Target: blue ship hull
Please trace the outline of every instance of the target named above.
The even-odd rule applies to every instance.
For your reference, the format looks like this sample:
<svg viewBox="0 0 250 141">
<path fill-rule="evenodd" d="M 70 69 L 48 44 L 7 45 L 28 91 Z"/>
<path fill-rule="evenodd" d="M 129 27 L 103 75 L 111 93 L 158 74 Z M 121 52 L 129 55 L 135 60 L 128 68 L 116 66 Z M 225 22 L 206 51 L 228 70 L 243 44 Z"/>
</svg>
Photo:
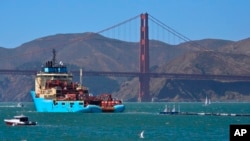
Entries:
<svg viewBox="0 0 250 141">
<path fill-rule="evenodd" d="M 34 102 L 35 106 L 37 112 L 75 112 L 92 113 L 98 113 L 103 112 L 102 108 L 100 106 L 91 104 L 84 106 L 84 101 L 55 101 L 50 99 L 38 98 L 35 95 L 35 91 L 32 91 L 30 92 Z M 122 112 L 125 110 L 125 106 L 123 105 L 115 105 L 114 108 L 115 109 L 111 112 Z"/>
</svg>

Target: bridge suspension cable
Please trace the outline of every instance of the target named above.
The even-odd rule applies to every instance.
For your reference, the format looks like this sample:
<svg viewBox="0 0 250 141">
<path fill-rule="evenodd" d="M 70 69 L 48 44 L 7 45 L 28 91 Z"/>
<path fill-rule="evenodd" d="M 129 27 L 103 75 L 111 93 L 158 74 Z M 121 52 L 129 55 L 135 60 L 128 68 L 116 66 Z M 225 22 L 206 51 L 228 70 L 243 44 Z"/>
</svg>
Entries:
<svg viewBox="0 0 250 141">
<path fill-rule="evenodd" d="M 137 15 L 137 16 L 130 18 L 124 21 L 114 25 L 105 29 L 101 30 L 97 32 L 96 33 L 100 34 L 104 32 L 115 28 L 125 24 L 135 19 L 139 18 L 140 15 Z"/>
<path fill-rule="evenodd" d="M 15 59 L 19 57 L 20 56 L 27 56 L 33 54 L 37 54 L 42 52 L 44 53 L 45 51 L 49 51 L 49 52 L 53 49 L 60 48 L 58 47 L 66 46 L 68 44 L 75 43 L 73 42 L 79 41 L 83 41 L 91 38 L 93 35 L 98 34 L 103 34 L 105 32 L 118 27 L 139 18 L 140 15 L 137 15 L 124 21 L 109 27 L 102 30 L 96 32 L 90 33 L 83 37 L 79 37 L 69 41 L 69 42 L 61 44 L 60 46 L 56 45 L 51 46 L 49 47 L 36 49 L 34 52 L 33 50 L 17 55 L 11 55 L 4 57 L 0 57 L 1 60 L 5 60 L 6 58 L 6 60 Z"/>
<path fill-rule="evenodd" d="M 139 19 L 140 15 L 137 15 L 133 17 L 119 23 L 105 29 L 101 30 L 95 33 L 99 34 L 103 35 L 103 36 L 124 41 L 133 42 L 139 42 Z"/>
<path fill-rule="evenodd" d="M 102 34 L 102 35 L 106 32 L 110 31 L 116 28 L 122 28 L 122 26 L 128 24 L 127 29 L 126 27 L 124 32 L 124 30 L 120 31 L 123 33 L 117 33 L 120 35 L 124 34 L 125 32 L 129 34 L 127 35 L 135 42 L 140 42 L 139 39 L 139 34 L 140 36 L 139 30 L 140 20 L 140 15 L 137 15 L 133 17 L 123 21 L 119 23 L 109 27 L 96 32 L 87 34 L 84 36 L 78 37 L 63 43 L 59 45 L 57 44 L 55 44 L 45 48 L 44 47 L 33 50 L 32 49 L 26 52 L 24 52 L 21 54 L 16 55 L 16 54 L 11 55 L 2 57 L 0 57 L 1 60 L 6 60 L 4 59 L 13 60 L 19 58 L 19 56 L 28 56 L 32 54 L 34 54 L 32 55 L 42 53 L 53 50 L 54 49 L 66 46 L 75 42 L 77 42 L 87 40 L 96 34 Z M 191 39 L 183 35 L 175 30 L 169 26 L 165 24 L 151 15 L 149 15 L 149 20 L 151 21 L 162 29 L 175 36 L 185 42 L 189 42 L 193 44 L 196 44 Z M 133 28 L 134 24 L 136 24 L 135 27 L 134 26 Z M 134 28 L 137 28 L 135 31 Z M 130 24 L 132 23 L 133 25 Z M 125 31 L 128 30 L 130 31 Z M 135 36 L 137 37 L 132 37 Z"/>
<path fill-rule="evenodd" d="M 206 51 L 210 50 L 204 47 L 202 47 L 202 45 L 192 40 L 186 36 L 177 31 L 171 27 L 167 25 L 161 21 L 151 15 L 149 15 L 149 20 L 151 21 L 162 28 L 164 30 L 168 32 L 182 41 L 176 43 L 174 44 L 178 44 L 182 42 L 187 42 L 191 44 L 192 46 L 193 47 L 203 51 L 206 50 Z"/>
<path fill-rule="evenodd" d="M 59 46 L 57 45 L 53 45 L 49 47 L 36 49 L 37 50 L 31 50 L 27 52 L 17 55 L 8 55 L 10 56 L 1 57 L 1 59 L 6 59 L 10 60 L 11 59 L 15 59 L 19 57 L 20 56 L 28 56 L 32 54 L 38 54 L 42 52 L 43 53 L 49 51 L 50 51 L 55 48 L 55 49 L 63 46 L 67 46 L 69 44 L 79 41 L 83 41 L 88 39 L 92 37 L 92 36 L 96 34 L 100 34 L 105 35 L 105 32 L 107 32 L 120 27 L 120 29 L 122 25 L 127 25 L 125 24 L 131 23 L 131 25 L 128 25 L 128 28 L 127 28 L 120 30 L 119 29 L 119 33 L 116 33 L 120 36 L 124 36 L 125 32 L 127 34 L 126 36 L 128 37 L 127 41 L 138 42 L 139 42 L 139 23 L 140 15 L 137 15 L 133 17 L 123 21 L 119 23 L 109 27 L 96 32 L 90 33 L 83 37 L 79 37 L 71 40 L 68 42 L 64 43 Z M 149 20 L 156 24 L 166 31 L 177 37 L 183 41 L 186 42 L 191 42 L 192 44 L 196 44 L 191 39 L 178 32 L 169 26 L 165 24 L 151 15 L 149 15 Z M 112 38 L 118 38 L 121 40 L 125 40 L 120 38 L 122 37 L 117 37 L 113 36 Z M 131 22 L 135 21 L 132 23 Z"/>
<path fill-rule="evenodd" d="M 149 15 L 150 18 L 148 19 L 160 26 L 165 30 L 180 38 L 181 39 L 186 42 L 191 41 L 193 41 L 191 39 L 178 32 L 174 29 L 162 22 L 151 15 Z"/>
</svg>

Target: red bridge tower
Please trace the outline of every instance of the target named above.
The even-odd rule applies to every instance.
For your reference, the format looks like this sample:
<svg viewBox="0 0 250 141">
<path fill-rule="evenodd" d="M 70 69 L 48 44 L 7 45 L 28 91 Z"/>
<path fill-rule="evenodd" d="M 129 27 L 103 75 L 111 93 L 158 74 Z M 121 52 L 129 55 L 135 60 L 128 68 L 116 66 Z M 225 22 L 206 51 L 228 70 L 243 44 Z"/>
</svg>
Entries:
<svg viewBox="0 0 250 141">
<path fill-rule="evenodd" d="M 139 93 L 138 100 L 139 102 L 144 101 L 150 101 L 151 99 L 149 92 L 149 84 L 150 78 L 147 74 L 149 71 L 149 47 L 148 30 L 148 14 L 146 13 L 140 15 L 141 19 L 140 34 L 140 46 L 139 63 L 140 70 L 139 83 Z"/>
</svg>

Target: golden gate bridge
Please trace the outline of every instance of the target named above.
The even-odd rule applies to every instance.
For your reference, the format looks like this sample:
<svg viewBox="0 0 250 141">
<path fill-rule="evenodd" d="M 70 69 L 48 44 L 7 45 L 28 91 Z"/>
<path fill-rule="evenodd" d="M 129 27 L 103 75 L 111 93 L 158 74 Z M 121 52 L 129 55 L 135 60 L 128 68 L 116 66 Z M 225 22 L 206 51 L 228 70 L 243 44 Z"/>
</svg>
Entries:
<svg viewBox="0 0 250 141">
<path fill-rule="evenodd" d="M 221 75 L 199 74 L 191 74 L 169 73 L 158 73 L 150 72 L 149 67 L 150 67 L 149 63 L 149 24 L 149 20 L 158 25 L 164 30 L 168 31 L 169 33 L 178 38 L 178 41 L 175 41 L 177 45 L 180 41 L 185 42 L 191 41 L 193 46 L 202 50 L 209 50 L 205 48 L 201 48 L 201 46 L 187 37 L 181 34 L 154 17 L 146 13 L 144 13 L 129 19 L 125 21 L 110 27 L 95 33 L 101 34 L 108 31 L 118 27 L 131 21 L 135 19 L 140 18 L 140 27 L 139 32 L 140 30 L 139 39 L 139 72 L 119 72 L 111 71 L 113 72 L 97 71 L 84 71 L 84 74 L 90 76 L 104 76 L 127 77 L 139 77 L 139 88 L 138 101 L 151 101 L 151 98 L 149 90 L 150 86 L 149 83 L 151 77 L 159 78 L 176 79 L 201 80 L 216 80 L 239 81 L 250 81 L 250 76 L 240 75 Z M 21 70 L 1 69 L 0 74 L 19 75 L 35 75 L 37 72 L 37 70 Z M 75 75 L 79 75 L 79 71 L 70 71 Z M 90 33 L 86 38 L 86 39 L 91 37 Z M 116 33 L 111 33 L 114 34 Z"/>
</svg>

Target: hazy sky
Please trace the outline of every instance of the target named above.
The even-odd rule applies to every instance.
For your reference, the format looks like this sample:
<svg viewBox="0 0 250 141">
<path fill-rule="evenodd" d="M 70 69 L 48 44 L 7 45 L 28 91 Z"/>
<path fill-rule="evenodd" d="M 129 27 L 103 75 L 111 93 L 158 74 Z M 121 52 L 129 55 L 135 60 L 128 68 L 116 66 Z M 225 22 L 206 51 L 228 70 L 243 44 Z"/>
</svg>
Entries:
<svg viewBox="0 0 250 141">
<path fill-rule="evenodd" d="M 146 12 L 193 40 L 209 38 L 223 39 L 236 41 L 250 37 L 250 1 L 248 0 L 0 0 L 0 47 L 12 48 L 17 47 L 24 43 L 44 36 L 53 35 L 61 33 L 73 33 L 96 32 L 106 28 L 142 13 Z"/>
</svg>

